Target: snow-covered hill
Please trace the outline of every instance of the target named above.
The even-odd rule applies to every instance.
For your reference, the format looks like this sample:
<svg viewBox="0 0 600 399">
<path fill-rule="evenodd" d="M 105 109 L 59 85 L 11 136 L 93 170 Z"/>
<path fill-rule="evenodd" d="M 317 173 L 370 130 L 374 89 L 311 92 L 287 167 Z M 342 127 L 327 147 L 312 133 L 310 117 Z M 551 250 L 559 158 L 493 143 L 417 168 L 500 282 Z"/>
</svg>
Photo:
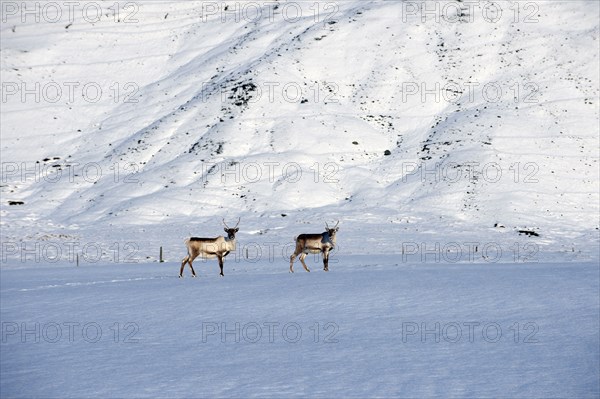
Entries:
<svg viewBox="0 0 600 399">
<path fill-rule="evenodd" d="M 319 231 L 324 221 L 341 220 L 340 244 L 353 253 L 398 252 L 402 242 L 467 242 L 481 238 L 508 246 L 523 240 L 516 230 L 534 231 L 540 235 L 535 244 L 552 251 L 586 251 L 598 242 L 599 185 L 598 6 L 595 2 L 558 1 L 530 3 L 499 2 L 497 9 L 477 3 L 439 2 L 429 6 L 414 2 L 346 1 L 342 2 L 126 2 L 65 6 L 60 15 L 44 1 L 37 6 L 40 23 L 21 9 L 3 5 L 2 40 L 2 239 L 11 242 L 61 236 L 86 242 L 112 240 L 115 226 L 154 258 L 157 244 L 176 250 L 187 233 L 217 234 L 221 218 L 243 218 L 241 240 L 289 242 L 308 223 Z M 368 233 L 374 244 L 361 248 L 358 233 Z"/>
</svg>

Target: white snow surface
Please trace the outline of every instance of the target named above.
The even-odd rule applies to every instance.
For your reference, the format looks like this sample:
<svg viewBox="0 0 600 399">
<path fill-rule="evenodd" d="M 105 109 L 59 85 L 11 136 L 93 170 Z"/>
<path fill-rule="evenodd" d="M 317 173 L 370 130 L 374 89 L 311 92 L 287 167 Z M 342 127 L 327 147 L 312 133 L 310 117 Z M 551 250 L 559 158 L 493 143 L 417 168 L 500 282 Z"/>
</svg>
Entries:
<svg viewBox="0 0 600 399">
<path fill-rule="evenodd" d="M 2 397 L 502 397 L 551 397 L 592 398 L 598 396 L 599 266 L 588 263 L 492 264 L 447 265 L 431 264 L 401 264 L 396 256 L 340 257 L 327 274 L 314 267 L 312 273 L 283 274 L 278 264 L 229 264 L 224 277 L 219 277 L 215 262 L 195 267 L 199 277 L 180 280 L 172 273 L 177 264 L 117 265 L 43 268 L 34 273 L 25 269 L 3 271 L 1 290 L 2 318 L 5 336 L 2 345 Z"/>
<path fill-rule="evenodd" d="M 594 1 L 495 2 L 502 12 L 494 13 L 481 2 L 346 1 L 328 2 L 153 1 L 35 2 L 40 19 L 22 13 L 23 2 L 3 2 L 0 30 L 1 114 L 0 288 L 2 333 L 0 397 L 599 397 L 599 301 L 600 192 L 599 3 Z M 222 235 L 222 218 L 232 225 L 241 217 L 237 249 L 225 259 L 225 277 L 219 278 L 215 261 L 196 261 L 197 278 L 176 279 L 186 237 Z M 308 256 L 311 274 L 295 263 L 295 274 L 288 273 L 294 236 L 319 232 L 338 221 L 340 229 L 328 274 L 324 273 L 317 257 Z M 160 247 L 166 262 L 158 264 Z"/>
</svg>

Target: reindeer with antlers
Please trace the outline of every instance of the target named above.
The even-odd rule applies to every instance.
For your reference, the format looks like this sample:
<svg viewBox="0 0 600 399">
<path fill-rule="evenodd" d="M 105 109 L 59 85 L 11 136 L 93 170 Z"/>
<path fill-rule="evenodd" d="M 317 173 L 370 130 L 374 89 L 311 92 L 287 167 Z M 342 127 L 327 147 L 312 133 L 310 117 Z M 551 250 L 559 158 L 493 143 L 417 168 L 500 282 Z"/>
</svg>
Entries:
<svg viewBox="0 0 600 399">
<path fill-rule="evenodd" d="M 215 238 L 205 238 L 191 237 L 185 240 L 186 247 L 188 252 L 187 256 L 183 259 L 179 274 L 179 278 L 183 278 L 183 271 L 186 263 L 188 263 L 191 269 L 193 278 L 196 274 L 193 268 L 192 263 L 195 258 L 199 256 L 205 259 L 212 259 L 216 257 L 218 259 L 220 270 L 220 275 L 224 277 L 223 270 L 223 263 L 224 259 L 231 251 L 235 251 L 236 247 L 235 235 L 239 230 L 237 227 L 241 219 L 240 218 L 234 228 L 229 228 L 223 218 L 223 223 L 225 227 L 224 231 L 228 234 L 226 239 L 223 235 Z"/>
<path fill-rule="evenodd" d="M 290 272 L 293 273 L 293 264 L 296 257 L 300 254 L 299 258 L 304 268 L 308 272 L 310 272 L 304 261 L 304 260 L 308 253 L 322 253 L 323 257 L 324 271 L 328 271 L 329 252 L 335 247 L 336 241 L 336 234 L 338 230 L 339 220 L 336 225 L 331 229 L 326 222 L 326 231 L 320 234 L 301 234 L 296 239 L 296 248 L 290 259 Z"/>
</svg>

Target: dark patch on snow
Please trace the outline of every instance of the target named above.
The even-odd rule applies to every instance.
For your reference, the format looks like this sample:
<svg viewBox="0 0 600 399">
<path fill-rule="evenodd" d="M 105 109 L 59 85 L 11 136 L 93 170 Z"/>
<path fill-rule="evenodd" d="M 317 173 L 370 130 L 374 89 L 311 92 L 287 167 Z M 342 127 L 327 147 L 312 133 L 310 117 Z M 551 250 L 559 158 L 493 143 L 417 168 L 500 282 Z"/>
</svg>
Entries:
<svg viewBox="0 0 600 399">
<path fill-rule="evenodd" d="M 518 230 L 519 235 L 525 234 L 525 235 L 529 236 L 533 236 L 537 237 L 541 236 L 536 232 L 531 230 Z"/>
</svg>

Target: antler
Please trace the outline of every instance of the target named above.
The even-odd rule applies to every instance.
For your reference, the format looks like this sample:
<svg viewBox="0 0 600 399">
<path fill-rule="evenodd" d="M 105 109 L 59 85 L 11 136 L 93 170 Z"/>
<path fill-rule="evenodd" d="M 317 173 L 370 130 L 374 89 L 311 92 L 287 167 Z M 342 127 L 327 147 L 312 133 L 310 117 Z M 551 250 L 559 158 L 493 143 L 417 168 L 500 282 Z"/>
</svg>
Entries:
<svg viewBox="0 0 600 399">
<path fill-rule="evenodd" d="M 234 230 L 238 226 L 241 220 L 241 217 L 239 217 L 237 222 L 235 226 L 234 225 Z M 223 217 L 223 222 L 224 226 L 228 229 L 231 229 L 227 225 L 224 218 Z"/>
<path fill-rule="evenodd" d="M 337 228 L 337 227 L 339 224 L 339 219 L 336 224 L 333 228 L 333 229 Z M 331 229 L 328 225 L 328 224 L 329 223 L 325 222 L 326 223 L 326 227 L 328 230 Z"/>
</svg>

